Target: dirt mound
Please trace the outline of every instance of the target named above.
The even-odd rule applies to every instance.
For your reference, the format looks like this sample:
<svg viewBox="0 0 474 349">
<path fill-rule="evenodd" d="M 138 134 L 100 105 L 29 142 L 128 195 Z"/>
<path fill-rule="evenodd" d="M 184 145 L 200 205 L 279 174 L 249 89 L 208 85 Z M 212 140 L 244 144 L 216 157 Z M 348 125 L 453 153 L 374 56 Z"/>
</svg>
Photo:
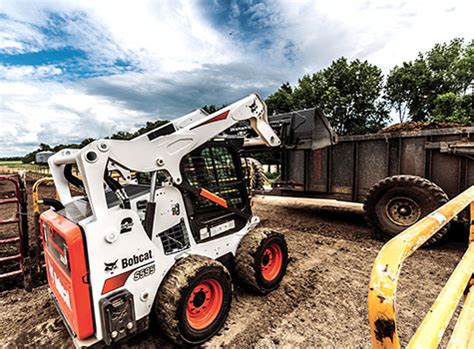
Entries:
<svg viewBox="0 0 474 349">
<path fill-rule="evenodd" d="M 465 126 L 465 125 L 459 123 L 447 122 L 439 122 L 435 121 L 431 122 L 411 121 L 408 122 L 398 123 L 387 127 L 377 133 L 383 134 L 388 133 L 415 131 L 432 129 L 453 128 Z"/>
</svg>

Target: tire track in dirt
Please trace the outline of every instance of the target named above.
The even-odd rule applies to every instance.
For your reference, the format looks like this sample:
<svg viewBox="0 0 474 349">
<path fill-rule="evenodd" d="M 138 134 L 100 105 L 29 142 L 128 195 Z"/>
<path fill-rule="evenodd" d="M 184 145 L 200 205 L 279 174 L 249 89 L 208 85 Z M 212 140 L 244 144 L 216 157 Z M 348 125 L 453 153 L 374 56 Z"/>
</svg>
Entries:
<svg viewBox="0 0 474 349">
<path fill-rule="evenodd" d="M 240 346 L 243 347 L 251 347 L 260 338 L 266 337 L 271 328 L 277 325 L 282 315 L 291 309 L 297 306 L 301 299 L 306 293 L 314 291 L 316 283 L 314 281 L 318 276 L 318 271 L 313 267 L 319 264 L 320 259 L 315 259 L 312 266 L 306 261 L 305 269 L 298 267 L 298 263 L 293 262 L 289 265 L 287 275 L 278 290 L 274 291 L 266 296 L 262 296 L 251 294 L 246 290 L 239 289 L 235 299 L 232 310 L 221 338 L 216 337 L 207 343 L 206 348 L 212 348 L 217 346 L 230 347 Z M 303 285 L 297 285 L 297 279 L 302 276 L 307 282 Z M 273 341 L 278 341 L 278 338 L 272 338 Z"/>
<path fill-rule="evenodd" d="M 370 239 L 371 233 L 360 217 L 352 215 L 337 215 L 307 208 L 296 209 L 269 205 L 260 205 L 256 202 L 254 212 L 262 218 L 262 225 L 284 233 L 289 246 L 291 260 L 285 277 L 280 288 L 265 296 L 259 296 L 239 286 L 237 281 L 231 312 L 223 329 L 203 347 L 209 348 L 308 348 L 367 348 L 370 344 L 370 335 L 367 317 L 367 293 L 372 264 L 383 243 Z M 404 265 L 399 285 L 398 304 L 400 335 L 403 344 L 412 335 L 465 250 L 465 244 L 446 244 L 437 249 L 417 251 Z M 72 343 L 47 294 L 47 287 L 43 286 L 30 293 L 20 290 L 0 293 L 0 327 L 2 331 L 0 346 L 5 345 L 12 348 L 28 345 L 32 346 L 71 347 Z M 146 332 L 130 340 L 123 348 L 171 348 L 175 347 L 153 326 Z"/>
<path fill-rule="evenodd" d="M 229 343 L 229 347 L 250 347 L 260 348 L 283 347 L 333 347 L 337 340 L 346 337 L 345 331 L 338 332 L 338 324 L 340 320 L 334 305 L 339 301 L 337 295 L 337 288 L 355 289 L 359 293 L 357 299 L 363 299 L 366 294 L 367 285 L 360 282 L 353 283 L 351 277 L 354 272 L 349 268 L 337 273 L 327 267 L 339 253 L 347 254 L 344 241 L 334 241 L 305 233 L 294 233 L 295 237 L 289 237 L 290 240 L 307 242 L 302 246 L 313 247 L 310 251 L 302 251 L 300 243 L 290 245 L 293 249 L 298 248 L 293 255 L 295 259 L 289 268 L 287 276 L 279 289 L 268 296 L 264 303 L 254 311 L 251 324 L 245 330 L 238 333 Z M 368 337 L 368 325 L 363 326 L 363 319 L 352 326 L 357 328 L 364 338 Z M 349 313 L 359 314 L 365 312 L 365 306 L 354 309 L 349 309 Z M 328 326 L 328 318 L 333 323 L 334 327 Z M 293 233 L 285 232 L 287 236 Z M 366 331 L 360 330 L 365 327 Z"/>
</svg>

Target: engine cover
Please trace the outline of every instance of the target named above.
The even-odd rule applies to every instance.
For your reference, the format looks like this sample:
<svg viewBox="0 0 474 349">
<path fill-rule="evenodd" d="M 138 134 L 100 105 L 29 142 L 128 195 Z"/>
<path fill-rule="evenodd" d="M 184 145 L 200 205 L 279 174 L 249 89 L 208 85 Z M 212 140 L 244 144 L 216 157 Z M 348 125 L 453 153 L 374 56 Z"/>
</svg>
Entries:
<svg viewBox="0 0 474 349">
<path fill-rule="evenodd" d="M 94 330 L 88 274 L 83 239 L 80 227 L 52 210 L 48 210 L 41 215 L 40 221 L 49 287 L 53 292 L 62 314 L 73 333 L 80 339 L 84 339 L 94 334 Z"/>
</svg>

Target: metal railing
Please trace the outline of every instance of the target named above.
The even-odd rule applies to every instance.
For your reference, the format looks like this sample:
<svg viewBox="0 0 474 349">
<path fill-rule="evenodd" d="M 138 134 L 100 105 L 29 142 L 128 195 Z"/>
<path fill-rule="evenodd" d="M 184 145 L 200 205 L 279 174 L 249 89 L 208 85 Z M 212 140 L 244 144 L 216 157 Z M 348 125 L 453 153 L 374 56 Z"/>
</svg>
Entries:
<svg viewBox="0 0 474 349">
<path fill-rule="evenodd" d="M 7 254 L 0 257 L 0 265 L 8 269 L 12 268 L 7 266 L 17 262 L 16 268 L 10 271 L 0 273 L 0 280 L 23 274 L 24 288 L 30 291 L 32 284 L 30 269 L 29 247 L 28 230 L 27 202 L 25 173 L 21 173 L 18 175 L 0 175 L 0 181 L 8 182 L 12 183 L 14 188 L 12 197 L 0 199 L 0 205 L 14 205 L 15 209 L 15 213 L 13 218 L 3 219 L 0 220 L 0 225 L 5 226 L 15 226 L 15 232 L 9 232 L 4 237 L 0 238 L 0 245 L 9 246 L 16 245 L 14 254 Z"/>
<path fill-rule="evenodd" d="M 474 199 L 474 185 L 447 203 L 389 241 L 380 251 L 375 261 L 369 286 L 368 301 L 368 311 L 373 348 L 400 348 L 396 316 L 396 292 L 398 280 L 403 262 L 428 240 L 433 235 L 470 204 L 471 219 L 469 246 L 467 250 L 407 346 L 407 348 L 437 348 L 461 298 L 466 294 L 461 313 L 458 318 L 455 328 L 448 345 L 449 348 L 474 348 L 474 291 L 473 286 L 474 260 Z"/>
<path fill-rule="evenodd" d="M 39 275 L 45 266 L 43 262 L 42 244 L 39 220 L 41 214 L 40 205 L 43 204 L 43 200 L 39 196 L 39 189 L 42 184 L 54 182 L 52 177 L 45 177 L 38 180 L 34 183 L 32 187 L 33 209 L 35 229 L 35 239 L 36 244 L 35 257 L 36 271 Z M 56 196 L 57 199 L 57 193 Z"/>
</svg>

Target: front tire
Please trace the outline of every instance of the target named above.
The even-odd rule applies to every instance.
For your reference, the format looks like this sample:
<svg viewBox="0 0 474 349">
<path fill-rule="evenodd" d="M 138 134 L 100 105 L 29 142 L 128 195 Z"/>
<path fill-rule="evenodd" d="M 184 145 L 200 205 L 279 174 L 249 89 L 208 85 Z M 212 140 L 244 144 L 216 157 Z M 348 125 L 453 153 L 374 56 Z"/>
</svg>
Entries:
<svg viewBox="0 0 474 349">
<path fill-rule="evenodd" d="M 154 309 L 159 325 L 168 337 L 178 344 L 199 345 L 211 338 L 223 325 L 230 309 L 232 297 L 232 287 L 231 276 L 225 267 L 220 263 L 207 257 L 196 255 L 192 255 L 178 261 L 172 268 L 160 286 L 155 302 Z"/>
<path fill-rule="evenodd" d="M 410 175 L 398 175 L 383 179 L 374 185 L 367 196 L 364 203 L 364 209 L 366 221 L 373 229 L 376 237 L 385 241 L 389 240 L 447 202 L 449 199 L 445 192 L 438 186 L 432 182 L 424 178 Z M 429 239 L 424 246 L 429 246 L 438 243 L 448 231 L 448 226 L 445 226 Z"/>
<path fill-rule="evenodd" d="M 277 288 L 285 274 L 288 262 L 288 248 L 283 234 L 269 230 L 253 230 L 242 239 L 237 250 L 236 257 L 236 268 L 239 279 L 256 291 L 262 294 L 265 294 Z"/>
</svg>

